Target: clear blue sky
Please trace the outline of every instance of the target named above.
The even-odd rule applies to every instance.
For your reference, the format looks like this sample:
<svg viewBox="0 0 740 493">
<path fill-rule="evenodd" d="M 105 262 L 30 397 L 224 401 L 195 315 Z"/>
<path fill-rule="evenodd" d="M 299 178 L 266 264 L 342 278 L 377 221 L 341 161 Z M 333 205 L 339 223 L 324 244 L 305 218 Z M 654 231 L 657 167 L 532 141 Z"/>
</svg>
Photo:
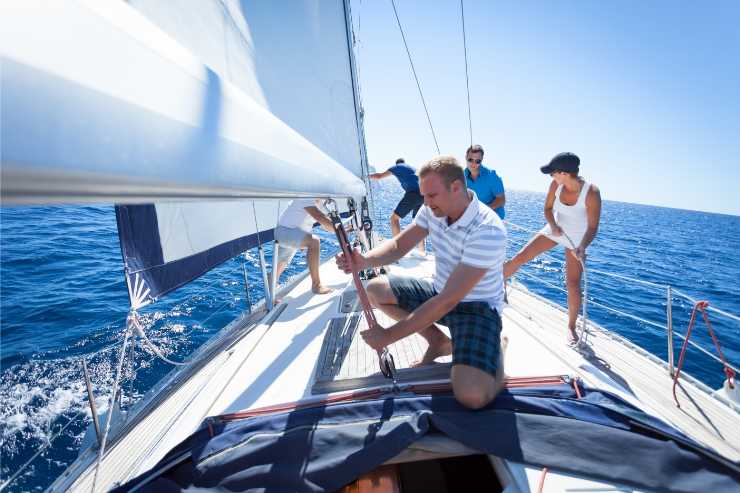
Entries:
<svg viewBox="0 0 740 493">
<path fill-rule="evenodd" d="M 573 151 L 581 157 L 583 176 L 600 187 L 605 199 L 740 215 L 740 1 L 695 2 L 683 1 L 519 1 L 503 2 L 464 0 L 465 9 L 474 141 L 486 148 L 485 164 L 496 169 L 510 189 L 545 191 L 550 181 L 537 169 L 559 151 Z M 437 154 L 389 0 L 352 0 L 354 28 L 360 42 L 359 65 L 370 164 L 382 170 L 401 156 L 416 166 Z M 398 10 L 442 152 L 462 159 L 469 140 L 462 35 L 459 0 L 395 0 Z"/>
</svg>

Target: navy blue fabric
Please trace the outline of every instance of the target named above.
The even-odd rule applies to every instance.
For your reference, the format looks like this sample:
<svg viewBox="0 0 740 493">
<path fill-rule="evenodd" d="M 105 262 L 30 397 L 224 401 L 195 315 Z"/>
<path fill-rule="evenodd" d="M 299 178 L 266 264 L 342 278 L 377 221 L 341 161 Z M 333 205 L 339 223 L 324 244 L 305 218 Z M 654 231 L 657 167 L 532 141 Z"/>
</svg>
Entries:
<svg viewBox="0 0 740 493">
<path fill-rule="evenodd" d="M 410 212 L 412 212 L 412 218 L 414 218 L 423 204 L 424 200 L 422 195 L 416 191 L 406 191 L 394 210 L 394 213 L 400 218 L 404 218 Z"/>
<path fill-rule="evenodd" d="M 150 289 L 149 298 L 153 301 L 193 280 L 240 253 L 258 245 L 258 239 L 263 243 L 272 241 L 274 236 L 273 229 L 235 239 L 194 255 L 165 264 L 160 241 L 156 211 L 154 204 L 144 205 L 116 205 L 115 209 L 121 250 L 127 277 L 132 286 L 137 273 L 145 282 L 146 287 Z"/>
<path fill-rule="evenodd" d="M 400 163 L 393 166 L 388 169 L 399 181 L 402 187 L 406 191 L 412 191 L 419 192 L 419 180 L 415 170 L 410 166 L 404 163 Z"/>
<path fill-rule="evenodd" d="M 334 491 L 391 458 L 428 432 L 442 433 L 468 446 L 509 460 L 658 491 L 736 491 L 740 484 L 740 467 L 727 463 L 655 418 L 651 418 L 613 395 L 584 388 L 584 399 L 577 399 L 568 385 L 506 390 L 488 407 L 474 412 L 461 407 L 451 394 L 429 396 L 391 395 L 386 398 L 338 404 L 214 424 L 215 436 L 210 439 L 205 427 L 179 446 L 153 470 L 160 469 L 178 455 L 190 449 L 191 457 L 154 478 L 140 477 L 115 491 L 127 491 L 138 485 L 141 491 L 309 491 Z"/>
</svg>

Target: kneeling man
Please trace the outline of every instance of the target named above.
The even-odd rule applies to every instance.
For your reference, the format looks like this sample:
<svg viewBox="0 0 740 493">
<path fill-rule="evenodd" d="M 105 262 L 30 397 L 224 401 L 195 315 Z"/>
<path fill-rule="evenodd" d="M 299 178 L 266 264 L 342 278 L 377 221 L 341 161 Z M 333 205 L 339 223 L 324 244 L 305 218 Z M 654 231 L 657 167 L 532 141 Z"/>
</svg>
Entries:
<svg viewBox="0 0 740 493">
<path fill-rule="evenodd" d="M 488 207 L 480 203 L 473 192 L 467 189 L 463 170 L 454 157 L 439 156 L 426 163 L 418 172 L 424 203 L 412 224 L 395 237 L 363 255 L 356 251 L 352 252 L 355 269 L 362 269 L 390 264 L 402 257 L 428 235 L 436 255 L 435 282 L 410 277 L 392 276 L 374 278 L 367 287 L 371 303 L 398 322 L 386 329 L 379 326 L 372 327 L 361 334 L 370 347 L 378 350 L 418 331 L 430 344 L 421 364 L 431 363 L 436 357 L 453 354 L 451 378 L 454 395 L 461 404 L 472 409 L 482 408 L 490 402 L 503 385 L 503 359 L 501 355 L 501 322 L 500 313 L 503 303 L 503 263 L 505 259 L 506 230 L 499 216 Z M 450 328 L 452 341 L 436 326 L 436 321 Z M 336 258 L 340 268 L 349 273 L 346 261 L 341 254 Z"/>
</svg>

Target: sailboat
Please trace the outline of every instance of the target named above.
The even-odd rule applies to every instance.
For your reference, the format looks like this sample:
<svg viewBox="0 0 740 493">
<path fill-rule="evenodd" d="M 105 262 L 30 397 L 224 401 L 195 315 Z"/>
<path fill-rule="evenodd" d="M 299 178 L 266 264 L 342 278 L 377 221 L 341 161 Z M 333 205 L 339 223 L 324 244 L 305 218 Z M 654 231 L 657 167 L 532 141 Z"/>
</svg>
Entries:
<svg viewBox="0 0 740 493">
<path fill-rule="evenodd" d="M 354 282 L 328 262 L 321 266 L 322 281 L 336 289 L 325 295 L 313 295 L 306 273 L 279 287 L 270 276 L 262 245 L 272 242 L 276 219 L 292 198 L 326 198 L 334 214 L 352 222 L 365 249 L 380 241 L 373 232 L 361 104 L 358 89 L 348 0 L 296 1 L 288 5 L 255 1 L 194 2 L 187 10 L 162 1 L 73 0 L 62 4 L 27 0 L 3 2 L 0 23 L 2 58 L 2 196 L 4 203 L 114 201 L 131 309 L 120 352 L 108 413 L 97 420 L 94 441 L 51 486 L 49 491 L 455 491 L 481 489 L 500 491 L 736 491 L 740 484 L 740 406 L 732 399 L 737 385 L 729 374 L 723 393 L 717 393 L 673 366 L 591 321 L 581 320 L 585 344 L 576 350 L 565 345 L 563 309 L 517 284 L 510 286 L 503 322 L 508 341 L 506 390 L 488 407 L 474 412 L 459 406 L 450 390 L 450 359 L 425 367 L 412 366 L 426 348 L 418 335 L 395 343 L 382 360 L 357 335 L 367 326 L 362 281 Z M 116 411 L 120 375 L 132 337 L 156 350 L 138 319 L 138 311 L 248 248 L 258 248 L 266 300 L 231 323 L 186 361 L 172 361 L 174 370 L 124 416 Z M 420 277 L 433 276 L 432 257 L 403 259 L 388 269 Z M 382 313 L 373 313 L 382 325 L 390 324 Z"/>
</svg>

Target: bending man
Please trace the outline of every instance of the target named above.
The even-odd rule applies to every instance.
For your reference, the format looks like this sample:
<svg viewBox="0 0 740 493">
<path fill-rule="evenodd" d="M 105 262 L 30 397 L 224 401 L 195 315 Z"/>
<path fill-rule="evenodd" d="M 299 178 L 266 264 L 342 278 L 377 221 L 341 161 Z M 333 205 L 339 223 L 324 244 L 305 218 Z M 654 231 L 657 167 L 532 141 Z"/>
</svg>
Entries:
<svg viewBox="0 0 740 493">
<path fill-rule="evenodd" d="M 320 239 L 311 233 L 315 221 L 319 223 L 326 231 L 334 233 L 332 221 L 319 209 L 319 200 L 309 199 L 298 199 L 293 201 L 281 215 L 275 230 L 275 239 L 279 242 L 277 273 L 277 280 L 280 276 L 292 259 L 298 248 L 307 248 L 307 259 L 312 285 L 312 291 L 317 294 L 325 294 L 331 292 L 331 288 L 322 285 L 319 275 L 320 257 Z"/>
<path fill-rule="evenodd" d="M 419 180 L 413 168 L 407 164 L 403 158 L 399 158 L 394 165 L 384 172 L 372 173 L 368 176 L 372 179 L 377 180 L 388 177 L 392 175 L 396 177 L 404 190 L 404 195 L 397 205 L 391 216 L 390 221 L 392 236 L 395 237 L 400 233 L 400 220 L 411 212 L 413 218 L 415 218 L 418 211 L 423 204 L 423 199 L 419 189 Z M 419 253 L 425 254 L 425 246 L 423 241 L 418 244 Z"/>
<path fill-rule="evenodd" d="M 503 385 L 503 362 L 500 339 L 501 325 L 500 311 L 503 303 L 503 279 L 502 268 L 505 257 L 506 229 L 497 214 L 479 202 L 474 193 L 468 190 L 462 168 L 453 157 L 441 156 L 431 160 L 418 171 L 424 203 L 412 225 L 393 239 L 363 255 L 356 251 L 352 252 L 355 268 L 360 269 L 388 264 L 403 256 L 428 235 L 436 253 L 435 279 L 433 283 L 424 279 L 396 276 L 374 278 L 367 286 L 371 303 L 398 322 L 387 329 L 379 326 L 372 327 L 361 334 L 370 347 L 378 350 L 418 331 L 428 341 L 429 347 L 420 364 L 432 363 L 435 358 L 453 353 L 451 377 L 453 391 L 457 400 L 468 408 L 477 409 L 487 405 Z M 437 321 L 450 328 L 451 340 L 435 325 Z M 348 273 L 347 262 L 341 254 L 337 258 L 338 266 Z"/>
</svg>

